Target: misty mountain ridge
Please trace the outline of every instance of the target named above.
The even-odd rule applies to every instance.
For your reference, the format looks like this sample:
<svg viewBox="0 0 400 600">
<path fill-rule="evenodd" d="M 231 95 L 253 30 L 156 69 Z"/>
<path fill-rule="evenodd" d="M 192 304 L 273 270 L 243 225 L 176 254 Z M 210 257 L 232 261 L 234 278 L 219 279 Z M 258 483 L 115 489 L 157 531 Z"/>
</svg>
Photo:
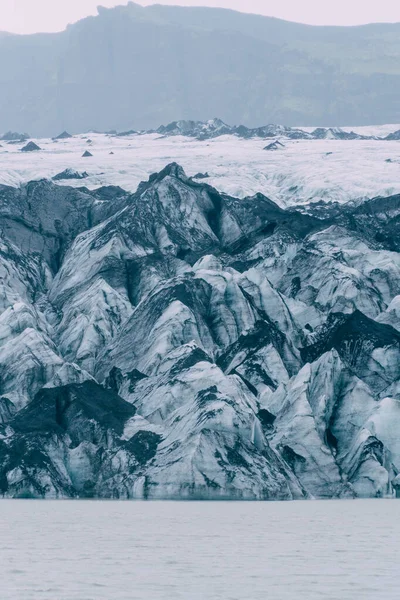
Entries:
<svg viewBox="0 0 400 600">
<path fill-rule="evenodd" d="M 400 130 L 394 130 L 385 136 L 375 134 L 368 135 L 345 130 L 339 127 L 318 127 L 307 131 L 303 129 L 277 124 L 270 124 L 254 128 L 250 128 L 243 125 L 230 125 L 218 118 L 206 121 L 182 120 L 174 121 L 166 125 L 161 125 L 157 129 L 139 130 L 130 129 L 126 131 L 118 132 L 114 130 L 103 132 L 90 130 L 84 133 L 104 134 L 109 137 L 123 137 L 159 134 L 161 138 L 165 138 L 179 136 L 193 138 L 199 141 L 214 139 L 223 136 L 233 136 L 243 139 L 258 139 L 285 138 L 293 140 L 334 140 L 349 141 L 360 140 L 395 141 L 400 139 Z M 31 136 L 26 133 L 8 131 L 0 136 L 0 140 L 14 145 L 28 140 Z M 65 131 L 52 139 L 55 141 L 69 139 L 74 136 Z"/>
<path fill-rule="evenodd" d="M 244 123 L 251 128 L 269 122 L 281 122 L 291 126 L 322 126 L 328 123 L 349 126 L 400 122 L 400 110 L 397 99 L 400 88 L 400 24 L 380 24 L 355 27 L 316 27 L 222 9 L 154 5 L 146 8 L 130 3 L 111 9 L 100 8 L 97 16 L 83 19 L 59 33 L 21 36 L 0 34 L 0 130 L 29 130 L 33 136 L 53 135 L 57 131 L 107 130 L 144 129 L 179 119 L 206 120 L 217 114 L 225 122 Z"/>
</svg>

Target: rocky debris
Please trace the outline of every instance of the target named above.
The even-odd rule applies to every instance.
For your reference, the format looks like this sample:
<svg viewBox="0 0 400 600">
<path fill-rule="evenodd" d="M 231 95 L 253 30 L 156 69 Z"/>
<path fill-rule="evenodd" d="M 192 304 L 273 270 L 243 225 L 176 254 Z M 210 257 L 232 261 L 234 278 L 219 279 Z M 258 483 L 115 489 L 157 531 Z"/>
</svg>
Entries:
<svg viewBox="0 0 400 600">
<path fill-rule="evenodd" d="M 125 137 L 133 135 L 136 135 L 138 132 L 135 130 L 128 130 L 126 131 L 120 132 L 118 133 L 114 132 L 114 134 L 118 137 Z"/>
<path fill-rule="evenodd" d="M 264 147 L 264 150 L 269 151 L 275 151 L 284 148 L 284 144 L 278 141 L 274 141 L 276 142 L 273 142 Z"/>
<path fill-rule="evenodd" d="M 390 141 L 395 141 L 400 140 L 400 130 L 398 130 L 390 134 L 384 138 L 385 140 Z"/>
<path fill-rule="evenodd" d="M 194 179 L 206 179 L 210 177 L 208 173 L 209 172 L 202 173 L 200 172 L 198 173 L 191 178 Z"/>
<path fill-rule="evenodd" d="M 66 131 L 64 130 L 63 132 L 54 138 L 52 139 L 57 140 L 71 139 L 73 136 Z"/>
<path fill-rule="evenodd" d="M 86 171 L 82 172 L 81 173 L 72 169 L 68 168 L 63 171 L 59 173 L 51 178 L 55 181 L 80 179 L 84 179 L 90 176 L 88 174 Z"/>
<path fill-rule="evenodd" d="M 398 498 L 400 498 L 400 475 L 397 475 L 392 482 L 392 485 L 395 491 L 397 499 Z"/>
<path fill-rule="evenodd" d="M 0 186 L 0 224 L 3 232 L 0 247 L 0 492 L 4 497 L 89 497 L 122 498 L 283 499 L 393 496 L 398 491 L 400 406 L 400 309 L 399 196 L 373 199 L 357 205 L 308 207 L 308 211 L 284 210 L 261 194 L 238 200 L 190 177 L 174 162 L 139 186 L 134 195 L 112 185 L 94 191 L 58 186 L 49 181 L 32 182 L 18 189 Z"/>
<path fill-rule="evenodd" d="M 182 120 L 173 122 L 166 126 L 161 126 L 155 131 L 163 136 L 180 135 L 194 137 L 201 139 L 207 139 L 233 133 L 232 132 L 232 128 L 220 119 L 215 118 L 206 122 L 196 121 L 186 121 Z"/>
<path fill-rule="evenodd" d="M 21 152 L 27 152 L 38 151 L 42 149 L 37 145 L 37 144 L 32 141 L 30 141 L 29 143 L 22 148 L 21 147 Z"/>
<path fill-rule="evenodd" d="M 1 136 L 0 135 L 0 140 L 6 141 L 21 142 L 27 141 L 30 137 L 30 135 L 26 133 L 21 133 L 9 131 Z"/>
<path fill-rule="evenodd" d="M 340 128 L 317 128 L 311 133 L 312 139 L 324 139 L 347 140 L 358 140 L 362 139 L 364 140 L 373 139 L 377 139 L 372 136 L 364 136 L 356 133 L 352 131 L 351 132 L 347 132 Z"/>
<path fill-rule="evenodd" d="M 303 139 L 312 139 L 311 134 L 300 129 L 284 126 L 282 125 L 270 124 L 268 125 L 251 129 L 241 125 L 233 128 L 233 133 L 239 137 L 246 139 L 256 138 L 269 139 L 267 138 L 283 137 L 296 140 Z"/>
</svg>

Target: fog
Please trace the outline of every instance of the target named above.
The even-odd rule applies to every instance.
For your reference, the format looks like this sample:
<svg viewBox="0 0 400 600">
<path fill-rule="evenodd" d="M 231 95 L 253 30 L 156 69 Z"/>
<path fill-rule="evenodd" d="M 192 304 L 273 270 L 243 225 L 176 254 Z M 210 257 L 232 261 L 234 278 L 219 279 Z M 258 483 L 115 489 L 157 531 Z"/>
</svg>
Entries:
<svg viewBox="0 0 400 600">
<path fill-rule="evenodd" d="M 158 4 L 173 4 L 185 6 L 205 6 L 229 8 L 245 12 L 251 12 L 299 22 L 320 25 L 353 25 L 374 22 L 393 22 L 400 21 L 400 3 L 396 0 L 382 0 L 378 3 L 371 0 L 337 0 L 333 3 L 322 2 L 318 0 L 282 0 L 278 3 L 274 0 L 158 0 Z M 98 4 L 109 7 L 126 3 L 120 0 L 1 0 L 0 7 L 0 30 L 18 33 L 32 33 L 42 31 L 59 31 L 65 28 L 68 23 L 74 22 L 86 16 L 96 14 Z M 153 0 L 142 0 L 139 4 L 146 5 L 153 4 Z"/>
</svg>

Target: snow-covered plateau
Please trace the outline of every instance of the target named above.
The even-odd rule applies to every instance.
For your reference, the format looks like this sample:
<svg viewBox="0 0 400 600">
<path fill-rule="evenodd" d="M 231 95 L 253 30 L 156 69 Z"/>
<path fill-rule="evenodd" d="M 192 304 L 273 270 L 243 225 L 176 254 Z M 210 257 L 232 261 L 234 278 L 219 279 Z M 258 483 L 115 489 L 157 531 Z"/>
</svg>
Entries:
<svg viewBox="0 0 400 600">
<path fill-rule="evenodd" d="M 89 134 L 54 140 L 32 140 L 39 149 L 21 152 L 26 143 L 0 142 L 0 493 L 3 497 L 95 498 L 282 499 L 376 497 L 400 495 L 400 144 L 395 139 L 262 139 L 223 135 L 206 139 L 155 133 L 142 135 Z M 276 141 L 276 149 L 263 149 Z"/>
<path fill-rule="evenodd" d="M 83 185 L 91 189 L 107 185 L 117 185 L 130 192 L 135 192 L 139 183 L 171 162 L 180 163 L 190 177 L 202 172 L 210 175 L 206 182 L 223 192 L 239 198 L 261 192 L 283 207 L 323 200 L 329 202 L 344 202 L 400 193 L 400 145 L 398 141 L 367 139 L 345 140 L 336 139 L 294 140 L 282 136 L 270 139 L 253 138 L 249 139 L 228 135 L 202 140 L 181 135 L 161 136 L 157 133 L 121 136 L 90 133 L 60 140 L 42 139 L 33 140 L 42 150 L 34 152 L 20 152 L 25 143 L 0 143 L 0 183 L 15 186 L 34 180 L 53 177 L 68 168 L 80 173 L 88 172 Z M 355 128 L 356 133 L 366 136 L 383 136 L 400 129 L 400 124 L 374 128 Z M 68 179 L 57 183 L 78 187 L 83 186 L 80 179 Z M 272 152 L 263 149 L 276 138 L 283 144 Z M 86 151 L 93 156 L 82 157 Z"/>
</svg>

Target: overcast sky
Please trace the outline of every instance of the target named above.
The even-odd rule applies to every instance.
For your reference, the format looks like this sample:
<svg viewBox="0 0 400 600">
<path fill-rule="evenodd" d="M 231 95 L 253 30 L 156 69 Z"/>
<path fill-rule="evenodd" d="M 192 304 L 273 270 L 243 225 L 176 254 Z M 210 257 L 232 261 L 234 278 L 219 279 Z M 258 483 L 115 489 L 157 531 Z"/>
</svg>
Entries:
<svg viewBox="0 0 400 600">
<path fill-rule="evenodd" d="M 252 12 L 304 23 L 324 25 L 351 25 L 375 22 L 400 22 L 400 0 L 253 0 L 159 0 L 158 4 L 175 4 L 189 6 L 208 6 L 230 8 L 240 10 L 244 12 Z M 58 31 L 64 29 L 66 25 L 90 14 L 96 14 L 96 8 L 98 4 L 110 7 L 119 4 L 126 4 L 126 0 L 0 0 L 0 31 L 9 31 L 19 33 L 30 33 L 40 31 Z M 153 4 L 155 0 L 137 0 L 138 4 L 146 5 Z"/>
</svg>

